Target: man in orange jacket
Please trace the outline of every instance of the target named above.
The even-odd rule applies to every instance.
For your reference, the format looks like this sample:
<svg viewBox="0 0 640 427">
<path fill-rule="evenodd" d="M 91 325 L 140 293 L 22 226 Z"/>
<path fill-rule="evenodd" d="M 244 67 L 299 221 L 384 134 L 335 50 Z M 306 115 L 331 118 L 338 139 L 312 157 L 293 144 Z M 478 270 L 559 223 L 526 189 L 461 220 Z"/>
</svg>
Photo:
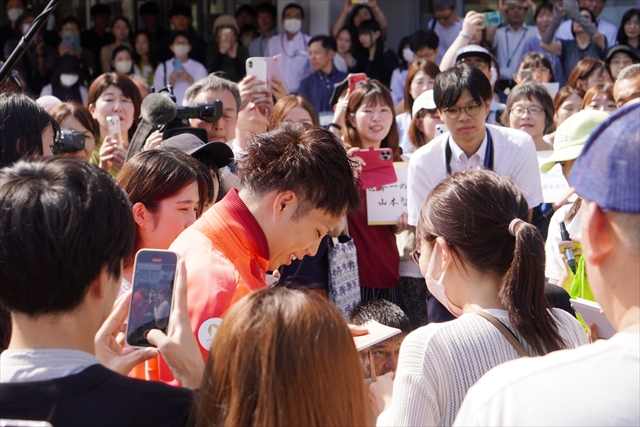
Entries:
<svg viewBox="0 0 640 427">
<path fill-rule="evenodd" d="M 321 239 L 333 229 L 349 209 L 359 209 L 360 203 L 352 166 L 341 143 L 327 130 L 298 123 L 286 123 L 274 131 L 257 135 L 247 148 L 247 152 L 237 166 L 237 173 L 244 188 L 239 191 L 233 190 L 176 239 L 169 249 L 179 253 L 184 260 L 188 273 L 187 281 L 189 314 L 192 328 L 200 345 L 203 358 L 207 357 L 215 332 L 228 308 L 247 294 L 267 286 L 265 273 L 306 255 L 314 256 Z M 169 370 L 161 363 L 160 376 L 163 381 L 172 381 Z"/>
</svg>

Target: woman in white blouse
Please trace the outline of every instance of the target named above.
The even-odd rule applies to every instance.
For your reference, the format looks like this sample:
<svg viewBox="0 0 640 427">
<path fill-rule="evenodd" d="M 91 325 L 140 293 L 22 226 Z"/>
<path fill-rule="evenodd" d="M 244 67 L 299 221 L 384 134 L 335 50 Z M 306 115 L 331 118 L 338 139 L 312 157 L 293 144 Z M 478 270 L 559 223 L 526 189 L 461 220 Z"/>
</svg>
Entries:
<svg viewBox="0 0 640 427">
<path fill-rule="evenodd" d="M 378 419 L 378 425 L 452 425 L 467 390 L 485 373 L 497 365 L 526 354 L 533 356 L 588 343 L 585 332 L 575 318 L 565 311 L 551 307 L 545 296 L 544 255 L 544 242 L 536 227 L 526 222 L 528 207 L 523 195 L 509 179 L 487 170 L 469 170 L 452 176 L 437 186 L 423 205 L 416 231 L 418 247 L 413 256 L 426 280 L 428 289 L 457 319 L 449 322 L 427 325 L 412 332 L 403 342 L 391 397 L 388 387 L 391 383 L 390 376 L 382 377 L 371 387 L 374 410 L 383 411 Z"/>
</svg>

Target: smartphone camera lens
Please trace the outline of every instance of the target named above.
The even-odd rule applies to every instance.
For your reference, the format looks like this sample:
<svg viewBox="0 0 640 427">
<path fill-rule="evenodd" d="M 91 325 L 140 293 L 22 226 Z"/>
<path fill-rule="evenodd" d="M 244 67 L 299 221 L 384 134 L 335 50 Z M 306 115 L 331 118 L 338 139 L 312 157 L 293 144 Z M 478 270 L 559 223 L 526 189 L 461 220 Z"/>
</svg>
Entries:
<svg viewBox="0 0 640 427">
<path fill-rule="evenodd" d="M 253 67 L 253 63 L 254 62 L 250 61 L 248 63 L 249 68 L 252 68 Z"/>
</svg>

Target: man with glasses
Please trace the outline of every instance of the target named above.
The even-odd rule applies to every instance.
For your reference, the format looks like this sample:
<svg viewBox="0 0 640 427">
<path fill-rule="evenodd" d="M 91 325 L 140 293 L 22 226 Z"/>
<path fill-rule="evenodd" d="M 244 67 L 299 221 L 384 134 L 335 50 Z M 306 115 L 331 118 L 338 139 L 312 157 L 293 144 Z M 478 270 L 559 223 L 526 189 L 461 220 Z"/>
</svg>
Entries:
<svg viewBox="0 0 640 427">
<path fill-rule="evenodd" d="M 502 77 L 498 83 L 498 87 L 503 90 L 507 87 L 513 87 L 515 84 L 512 77 L 518 70 L 520 58 L 522 57 L 522 51 L 526 41 L 537 36 L 538 30 L 536 26 L 529 26 L 524 22 L 528 11 L 528 6 L 526 0 L 505 0 L 505 16 L 507 21 L 506 25 L 497 29 L 493 42 L 493 50 L 496 54 L 497 60 L 500 65 L 500 74 Z"/>
<path fill-rule="evenodd" d="M 440 117 L 449 130 L 415 152 L 409 161 L 408 176 L 408 224 L 415 226 L 418 220 L 421 206 L 434 188 L 451 174 L 475 168 L 490 169 L 502 175 L 510 177 L 523 193 L 530 207 L 538 206 L 543 200 L 535 145 L 530 135 L 518 130 L 491 125 L 485 123 L 492 97 L 491 85 L 485 74 L 477 68 L 464 65 L 445 70 L 436 77 L 434 89 L 434 99 Z M 427 301 L 429 322 L 439 322 L 453 319 L 452 315 L 434 298 L 429 295 Z"/>
<path fill-rule="evenodd" d="M 489 108 L 490 112 L 486 118 L 486 122 L 492 124 L 496 124 L 497 120 L 496 116 L 499 111 L 503 111 L 507 107 L 503 103 L 495 101 L 493 98 L 493 93 L 495 81 L 492 77 L 492 72 L 491 72 L 493 56 L 483 47 L 476 45 L 467 45 L 457 51 L 455 65 L 459 66 L 464 64 L 479 69 L 487 78 L 491 82 L 492 90 L 492 96 L 490 106 Z M 504 99 L 506 102 L 506 95 Z"/>
<path fill-rule="evenodd" d="M 463 19 L 457 15 L 456 0 L 435 0 L 433 6 L 434 18 L 428 23 L 428 28 L 439 36 L 439 52 L 437 58 L 437 63 L 439 66 L 443 56 L 455 40 L 462 29 Z"/>
<path fill-rule="evenodd" d="M 607 46 L 613 46 L 617 44 L 617 38 L 618 28 L 613 24 L 603 19 L 598 18 L 605 6 L 605 0 L 578 0 L 579 7 L 588 8 L 596 17 L 596 23 L 598 30 L 598 32 L 605 36 L 607 42 Z M 567 20 L 561 24 L 555 34 L 555 38 L 561 40 L 573 40 L 574 38 L 572 27 L 572 20 Z"/>
</svg>

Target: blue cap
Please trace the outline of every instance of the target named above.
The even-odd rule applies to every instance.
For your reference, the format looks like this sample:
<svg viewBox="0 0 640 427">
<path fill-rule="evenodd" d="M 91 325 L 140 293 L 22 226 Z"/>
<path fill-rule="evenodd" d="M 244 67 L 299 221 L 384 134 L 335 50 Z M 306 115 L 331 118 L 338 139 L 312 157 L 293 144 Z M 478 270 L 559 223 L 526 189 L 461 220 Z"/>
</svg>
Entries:
<svg viewBox="0 0 640 427">
<path fill-rule="evenodd" d="M 635 214 L 640 214 L 640 103 L 636 102 L 617 111 L 607 120 L 596 128 L 586 143 L 581 154 L 576 160 L 570 174 L 569 179 L 579 195 L 585 199 L 594 202 L 604 210 Z"/>
</svg>

